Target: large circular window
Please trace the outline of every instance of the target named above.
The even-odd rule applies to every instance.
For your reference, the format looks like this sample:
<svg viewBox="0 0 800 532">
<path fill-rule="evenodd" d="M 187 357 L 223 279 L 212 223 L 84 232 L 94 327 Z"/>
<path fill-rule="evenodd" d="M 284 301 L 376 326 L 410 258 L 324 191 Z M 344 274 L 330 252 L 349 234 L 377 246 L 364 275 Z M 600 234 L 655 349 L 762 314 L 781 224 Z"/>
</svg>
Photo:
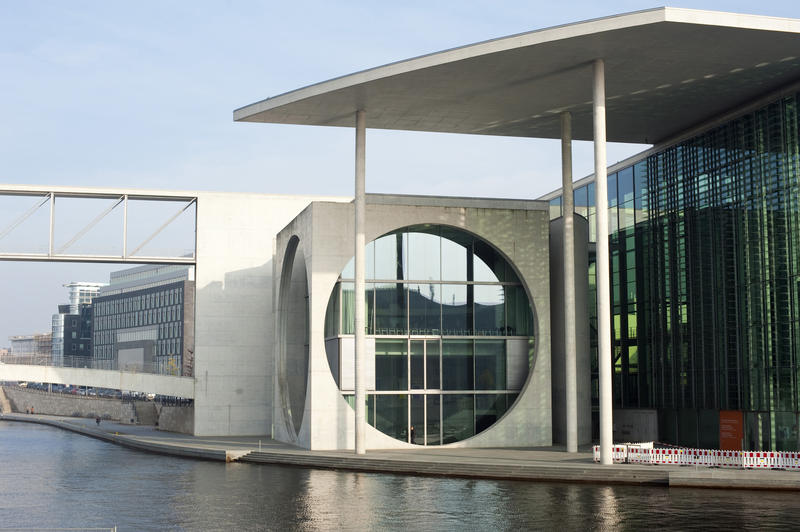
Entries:
<svg viewBox="0 0 800 532">
<path fill-rule="evenodd" d="M 525 291 L 511 265 L 489 244 L 461 230 L 444 226 L 410 226 L 385 235 L 366 245 L 366 336 L 367 422 L 382 432 L 400 440 L 419 445 L 439 445 L 466 439 L 490 427 L 512 406 L 527 378 L 533 354 L 533 311 Z M 340 276 L 328 304 L 325 328 L 327 356 L 334 379 L 350 405 L 354 405 L 354 270 L 352 259 Z"/>
</svg>

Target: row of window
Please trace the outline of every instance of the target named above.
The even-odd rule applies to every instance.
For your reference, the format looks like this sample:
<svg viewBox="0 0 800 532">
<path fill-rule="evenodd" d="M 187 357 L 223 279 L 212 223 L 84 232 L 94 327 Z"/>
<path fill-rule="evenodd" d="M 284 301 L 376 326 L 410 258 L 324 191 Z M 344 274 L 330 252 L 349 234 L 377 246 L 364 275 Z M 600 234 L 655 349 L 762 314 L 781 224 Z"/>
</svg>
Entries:
<svg viewBox="0 0 800 532">
<path fill-rule="evenodd" d="M 366 334 L 385 335 L 498 336 L 533 336 L 533 317 L 525 289 L 519 285 L 484 285 L 385 283 L 366 283 Z M 343 282 L 337 284 L 330 299 L 326 319 L 325 336 L 329 338 L 342 334 L 354 334 L 355 299 L 353 283 Z"/>
<path fill-rule="evenodd" d="M 142 326 L 182 320 L 181 312 L 182 307 L 178 305 L 171 305 L 173 306 L 148 310 L 134 311 L 124 314 L 117 314 L 100 316 L 95 318 L 95 326 L 96 330 L 114 329 L 136 327 Z"/>
<path fill-rule="evenodd" d="M 163 290 L 154 293 L 130 296 L 122 298 L 116 298 L 110 301 L 104 301 L 100 300 L 95 302 L 95 316 L 104 316 L 150 309 L 154 309 L 170 305 L 181 305 L 183 298 L 183 290 L 180 288 L 172 288 L 174 289 Z"/>
</svg>

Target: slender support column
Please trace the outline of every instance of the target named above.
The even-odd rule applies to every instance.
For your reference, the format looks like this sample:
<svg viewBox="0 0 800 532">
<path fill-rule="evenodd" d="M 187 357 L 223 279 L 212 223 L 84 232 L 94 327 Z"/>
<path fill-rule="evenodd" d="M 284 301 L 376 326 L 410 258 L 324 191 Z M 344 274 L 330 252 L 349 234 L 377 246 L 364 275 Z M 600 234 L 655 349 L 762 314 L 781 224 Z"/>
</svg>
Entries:
<svg viewBox="0 0 800 532">
<path fill-rule="evenodd" d="M 50 224 L 49 231 L 49 249 L 48 253 L 51 257 L 54 253 L 54 233 L 55 201 L 55 195 L 51 191 L 50 196 L 49 204 L 50 210 L 50 215 L 49 220 Z"/>
<path fill-rule="evenodd" d="M 593 109 L 596 209 L 597 228 L 596 259 L 596 274 L 598 321 L 599 408 L 600 428 L 600 463 L 606 465 L 612 464 L 612 397 L 611 374 L 612 367 L 611 344 L 610 276 L 607 179 L 605 77 L 603 59 L 596 59 L 593 66 Z"/>
<path fill-rule="evenodd" d="M 563 227 L 564 301 L 565 388 L 566 396 L 566 451 L 575 454 L 578 450 L 577 375 L 575 287 L 574 226 L 574 203 L 572 175 L 572 138 L 571 115 L 568 111 L 561 114 L 562 187 Z"/>
<path fill-rule="evenodd" d="M 365 404 L 366 389 L 363 368 L 365 345 L 365 152 L 366 130 L 365 111 L 359 110 L 356 114 L 355 199 L 355 250 L 354 254 L 355 278 L 355 358 L 354 362 L 355 382 L 355 454 L 365 454 L 366 411 Z"/>
<path fill-rule="evenodd" d="M 123 231 L 122 240 L 123 238 L 122 247 L 122 259 L 127 258 L 127 236 L 128 214 L 128 196 L 124 194 L 123 199 Z"/>
</svg>

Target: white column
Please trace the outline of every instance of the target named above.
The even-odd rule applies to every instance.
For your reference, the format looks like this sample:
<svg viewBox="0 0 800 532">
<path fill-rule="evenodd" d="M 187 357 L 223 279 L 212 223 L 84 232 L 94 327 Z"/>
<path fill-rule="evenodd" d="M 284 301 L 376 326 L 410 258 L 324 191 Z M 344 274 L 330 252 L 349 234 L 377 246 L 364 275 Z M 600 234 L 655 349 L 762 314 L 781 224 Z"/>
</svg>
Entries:
<svg viewBox="0 0 800 532">
<path fill-rule="evenodd" d="M 55 205 L 55 196 L 53 192 L 49 193 L 49 205 L 50 209 L 49 224 L 49 240 L 48 255 L 53 257 L 54 251 L 54 245 Z"/>
<path fill-rule="evenodd" d="M 566 451 L 575 454 L 578 450 L 577 375 L 576 348 L 575 273 L 574 242 L 574 203 L 572 173 L 572 146 L 571 113 L 565 112 L 561 116 L 562 194 L 563 224 L 564 304 L 565 385 L 566 401 Z"/>
<path fill-rule="evenodd" d="M 356 114 L 355 184 L 355 248 L 354 252 L 355 280 L 355 358 L 354 362 L 355 382 L 355 454 L 365 454 L 365 444 L 366 418 L 365 403 L 366 390 L 364 376 L 365 328 L 365 148 L 366 132 L 365 111 L 359 110 Z"/>
<path fill-rule="evenodd" d="M 610 275 L 607 180 L 605 85 L 604 60 L 596 59 L 593 66 L 593 108 L 596 210 L 597 229 L 596 258 L 596 271 L 598 330 L 599 402 L 600 434 L 600 463 L 606 465 L 612 464 L 612 396 L 611 373 L 612 368 L 611 345 Z"/>
</svg>

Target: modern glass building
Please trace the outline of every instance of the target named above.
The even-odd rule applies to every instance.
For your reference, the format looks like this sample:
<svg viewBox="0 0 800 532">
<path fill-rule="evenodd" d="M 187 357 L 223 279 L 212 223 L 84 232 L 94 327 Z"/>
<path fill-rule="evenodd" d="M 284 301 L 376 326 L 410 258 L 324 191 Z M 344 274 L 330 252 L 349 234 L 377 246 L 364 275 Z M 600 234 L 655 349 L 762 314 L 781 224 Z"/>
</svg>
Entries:
<svg viewBox="0 0 800 532">
<path fill-rule="evenodd" d="M 446 226 L 426 225 L 407 227 L 387 234 L 368 244 L 366 250 L 367 306 L 366 332 L 369 345 L 374 347 L 374 366 L 368 371 L 367 422 L 382 432 L 398 439 L 420 445 L 439 445 L 466 439 L 490 427 L 511 407 L 527 379 L 534 338 L 533 314 L 528 297 L 514 269 L 490 244 L 464 231 Z M 328 303 L 325 332 L 328 360 L 335 380 L 345 398 L 353 405 L 352 351 L 354 327 L 354 275 L 352 259 L 340 276 Z"/>
<path fill-rule="evenodd" d="M 674 144 L 658 147 L 608 172 L 612 291 L 613 393 L 615 409 L 644 408 L 657 411 L 659 437 L 662 441 L 690 446 L 720 447 L 721 423 L 745 449 L 798 450 L 798 380 L 800 368 L 800 155 L 798 109 L 800 94 L 793 93 L 756 106 L 731 119 Z M 595 228 L 594 185 L 592 177 L 574 189 L 575 212 L 588 218 L 590 228 Z M 560 192 L 550 194 L 551 217 L 561 216 Z M 593 389 L 597 389 L 596 350 L 593 346 Z M 596 347 L 596 314 L 591 308 L 593 343 Z M 590 288 L 594 286 L 594 267 L 589 267 Z"/>
</svg>

